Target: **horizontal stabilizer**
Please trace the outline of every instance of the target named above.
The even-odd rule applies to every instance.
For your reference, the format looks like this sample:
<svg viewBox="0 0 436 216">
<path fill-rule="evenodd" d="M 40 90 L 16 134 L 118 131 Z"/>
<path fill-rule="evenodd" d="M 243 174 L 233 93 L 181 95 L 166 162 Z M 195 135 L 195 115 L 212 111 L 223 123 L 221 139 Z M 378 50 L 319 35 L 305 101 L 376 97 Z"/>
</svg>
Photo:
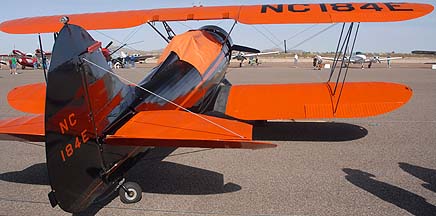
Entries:
<svg viewBox="0 0 436 216">
<path fill-rule="evenodd" d="M 275 85 L 248 85 L 232 86 L 229 91 L 222 91 L 218 97 L 223 99 L 217 100 L 214 110 L 224 113 L 229 116 L 244 120 L 298 119 L 331 118 L 342 118 L 367 117 L 382 114 L 397 109 L 408 101 L 412 95 L 412 90 L 404 85 L 392 83 L 374 82 L 349 82 L 344 85 L 342 94 L 339 99 L 339 92 L 341 84 L 338 85 L 338 89 L 335 95 L 331 94 L 334 88 L 334 83 L 281 84 Z"/>
<path fill-rule="evenodd" d="M 10 106 L 17 110 L 24 112 L 36 114 L 43 114 L 45 110 L 46 83 L 37 83 L 35 84 L 31 84 L 17 87 L 11 90 L 8 94 L 7 98 Z"/>
<path fill-rule="evenodd" d="M 106 143 L 114 145 L 156 146 L 179 147 L 221 148 L 237 148 L 258 149 L 262 148 L 275 147 L 275 144 L 256 142 L 252 141 L 252 126 L 248 124 L 236 121 L 224 119 L 203 115 L 196 116 L 190 113 L 182 111 L 145 111 L 137 114 L 112 135 L 108 135 L 105 140 Z"/>
<path fill-rule="evenodd" d="M 34 115 L 32 116 L 25 116 L 13 118 L 4 119 L 0 120 L 0 140 L 25 140 L 39 142 L 45 140 L 44 129 L 44 115 Z"/>
<path fill-rule="evenodd" d="M 58 32 L 63 25 L 59 20 L 64 16 L 69 16 L 69 23 L 79 25 L 88 30 L 127 28 L 141 25 L 147 22 L 160 21 L 216 20 L 227 19 L 232 19 L 245 24 L 292 24 L 315 23 L 362 22 L 386 22 L 407 20 L 417 18 L 430 13 L 434 7 L 430 4 L 408 3 L 369 3 L 307 4 L 276 4 L 254 5 L 230 6 L 207 6 L 183 8 L 166 8 L 147 10 L 138 10 L 94 13 L 46 16 L 29 18 L 23 18 L 4 22 L 0 24 L 0 30 L 4 32 L 16 34 L 47 33 Z"/>
</svg>

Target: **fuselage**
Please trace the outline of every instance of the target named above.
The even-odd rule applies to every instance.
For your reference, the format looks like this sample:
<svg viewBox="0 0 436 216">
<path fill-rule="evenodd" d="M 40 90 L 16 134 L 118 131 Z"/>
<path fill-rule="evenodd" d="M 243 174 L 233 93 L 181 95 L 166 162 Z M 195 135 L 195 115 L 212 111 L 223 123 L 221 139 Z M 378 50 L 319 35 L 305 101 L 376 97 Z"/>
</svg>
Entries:
<svg viewBox="0 0 436 216">
<path fill-rule="evenodd" d="M 365 63 L 367 58 L 366 55 L 362 54 L 355 54 L 357 55 L 352 55 L 350 59 L 350 62 L 356 64 L 361 64 Z"/>
<path fill-rule="evenodd" d="M 229 63 L 231 42 L 229 37 L 224 43 L 226 33 L 220 28 L 213 26 L 208 26 L 198 30 L 189 31 L 181 35 L 176 36 L 170 43 L 162 55 L 167 58 L 160 58 L 160 64 L 151 71 L 139 84 L 141 87 L 136 89 L 136 93 L 139 97 L 134 104 L 136 111 L 171 109 L 179 109 L 181 108 L 169 103 L 163 99 L 144 91 L 140 88 L 144 88 L 154 93 L 183 107 L 199 113 L 204 112 L 208 105 L 208 100 L 217 93 L 219 84 L 225 79 L 225 72 Z M 191 53 L 195 53 L 194 57 Z"/>
</svg>

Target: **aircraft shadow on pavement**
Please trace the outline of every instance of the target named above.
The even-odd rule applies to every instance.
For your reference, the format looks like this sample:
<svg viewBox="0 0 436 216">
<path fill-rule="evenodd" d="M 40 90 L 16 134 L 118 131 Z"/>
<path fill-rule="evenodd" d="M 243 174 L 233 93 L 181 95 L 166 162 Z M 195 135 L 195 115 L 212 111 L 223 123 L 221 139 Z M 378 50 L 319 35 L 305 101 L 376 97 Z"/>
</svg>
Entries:
<svg viewBox="0 0 436 216">
<path fill-rule="evenodd" d="M 399 162 L 399 167 L 404 171 L 421 180 L 426 182 L 422 184 L 423 187 L 436 193 L 436 170 L 422 167 L 402 162 Z"/>
<path fill-rule="evenodd" d="M 225 184 L 223 174 L 212 171 L 170 162 L 161 161 L 166 157 L 173 152 L 176 148 L 156 148 L 147 155 L 130 170 L 128 171 L 126 180 L 137 182 L 141 187 L 144 193 L 172 194 L 193 195 L 203 195 L 233 192 L 241 190 L 241 186 L 230 182 Z M 45 185 L 49 184 L 47 168 L 46 163 L 39 163 L 28 167 L 23 170 L 4 173 L 0 174 L 0 180 L 11 182 L 28 184 Z M 106 195 L 83 212 L 75 215 L 93 215 L 117 197 L 118 193 L 112 193 Z M 146 194 L 142 198 L 146 198 Z"/>
<path fill-rule="evenodd" d="M 193 195 L 220 194 L 221 193 L 234 192 L 242 189 L 239 185 L 232 183 L 228 183 L 224 184 L 223 174 L 211 171 L 170 162 L 161 161 L 173 152 L 177 148 L 168 148 L 162 147 L 160 148 L 156 148 L 151 151 L 127 173 L 126 181 L 132 181 L 137 182 L 145 193 L 174 194 Z M 74 215 L 76 216 L 89 215 L 93 215 L 97 214 L 99 210 L 105 206 L 118 196 L 118 193 L 112 193 L 96 202 L 82 212 Z M 143 194 L 143 200 L 147 199 L 147 195 Z M 197 150 L 192 153 L 198 152 Z"/>
<path fill-rule="evenodd" d="M 401 188 L 375 179 L 375 175 L 356 169 L 344 168 L 343 171 L 347 174 L 345 177 L 349 182 L 358 187 L 372 194 L 385 201 L 393 204 L 400 208 L 401 208 L 414 215 L 427 216 L 434 215 L 436 211 L 436 207 L 426 201 L 426 199 L 418 195 L 406 190 Z"/>
<path fill-rule="evenodd" d="M 356 140 L 364 137 L 369 133 L 366 129 L 360 126 L 347 123 L 325 122 L 268 122 L 263 125 L 253 127 L 253 139 L 256 140 L 285 141 L 326 141 L 331 142 Z"/>
<path fill-rule="evenodd" d="M 232 183 L 224 183 L 224 178 L 223 174 L 212 171 L 189 166 L 166 161 L 162 161 L 166 156 L 173 152 L 176 148 L 157 148 L 145 157 L 133 168 L 128 173 L 127 180 L 137 182 L 146 193 L 170 194 L 193 195 L 220 194 L 219 193 L 235 192 L 241 189 L 239 185 Z M 192 151 L 194 152 L 182 153 L 185 154 L 193 154 L 204 150 Z"/>
<path fill-rule="evenodd" d="M 47 168 L 46 163 L 39 163 L 30 166 L 20 171 L 15 171 L 3 173 L 0 174 L 0 180 L 11 182 L 27 184 L 42 185 L 47 185 L 49 184 Z"/>
<path fill-rule="evenodd" d="M 128 173 L 127 180 L 137 182 L 141 187 L 145 193 L 174 194 L 195 195 L 224 193 L 237 191 L 241 189 L 239 185 L 232 183 L 228 183 L 224 184 L 224 179 L 223 174 L 212 171 L 161 160 L 169 155 L 176 148 L 160 148 L 154 150 L 131 169 Z M 30 166 L 20 171 L 7 172 L 0 174 L 0 180 L 17 183 L 41 185 L 49 185 L 48 175 L 46 163 L 39 163 Z"/>
</svg>

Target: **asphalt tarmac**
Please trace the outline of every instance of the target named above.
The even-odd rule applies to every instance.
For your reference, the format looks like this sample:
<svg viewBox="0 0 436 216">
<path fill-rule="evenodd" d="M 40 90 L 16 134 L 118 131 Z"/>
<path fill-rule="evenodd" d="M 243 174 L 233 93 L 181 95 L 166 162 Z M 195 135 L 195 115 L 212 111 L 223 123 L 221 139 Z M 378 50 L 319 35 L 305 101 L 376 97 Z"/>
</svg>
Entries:
<svg viewBox="0 0 436 216">
<path fill-rule="evenodd" d="M 436 215 L 436 70 L 431 70 L 430 65 L 412 64 L 394 64 L 392 69 L 387 69 L 385 64 L 377 64 L 371 69 L 350 68 L 348 76 L 348 81 L 382 81 L 404 83 L 411 87 L 414 93 L 410 102 L 393 112 L 375 117 L 356 119 L 324 119 L 312 122 L 269 122 L 265 127 L 255 128 L 257 138 L 271 141 L 277 144 L 277 148 L 256 151 L 246 150 L 178 148 L 162 161 L 143 160 L 128 172 L 127 180 L 138 182 L 144 190 L 142 199 L 139 203 L 127 205 L 122 203 L 118 197 L 111 197 L 78 215 L 283 215 Z M 47 196 L 49 190 L 43 143 L 0 141 L 0 215 L 71 215 L 58 208 L 51 208 Z M 241 68 L 234 64 L 229 68 L 227 77 L 233 84 L 262 83 L 321 82 L 327 79 L 329 71 L 325 69 L 319 71 L 311 69 L 309 63 L 303 63 L 296 68 L 292 63 L 265 63 L 255 67 L 249 66 Z M 23 115 L 8 106 L 6 96 L 9 90 L 18 85 L 44 81 L 41 71 L 21 70 L 19 75 L 10 75 L 8 70 L 0 70 L 0 118 Z M 148 65 L 132 69 L 119 69 L 117 73 L 133 81 L 139 81 L 152 66 Z"/>
</svg>

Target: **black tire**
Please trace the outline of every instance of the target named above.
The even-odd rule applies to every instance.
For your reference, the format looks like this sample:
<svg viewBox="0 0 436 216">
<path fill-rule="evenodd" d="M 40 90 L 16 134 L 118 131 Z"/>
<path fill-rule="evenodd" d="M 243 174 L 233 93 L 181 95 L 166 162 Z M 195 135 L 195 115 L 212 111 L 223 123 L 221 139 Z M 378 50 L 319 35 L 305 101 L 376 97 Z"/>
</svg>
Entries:
<svg viewBox="0 0 436 216">
<path fill-rule="evenodd" d="M 122 186 L 119 190 L 120 201 L 126 204 L 130 204 L 138 202 L 142 199 L 142 190 L 140 186 L 137 183 L 133 182 L 127 182 L 123 184 L 124 188 Z M 129 191 L 130 193 L 130 194 L 128 193 Z"/>
<path fill-rule="evenodd" d="M 22 65 L 21 69 L 22 67 L 23 71 L 26 67 L 27 66 Z"/>
</svg>

